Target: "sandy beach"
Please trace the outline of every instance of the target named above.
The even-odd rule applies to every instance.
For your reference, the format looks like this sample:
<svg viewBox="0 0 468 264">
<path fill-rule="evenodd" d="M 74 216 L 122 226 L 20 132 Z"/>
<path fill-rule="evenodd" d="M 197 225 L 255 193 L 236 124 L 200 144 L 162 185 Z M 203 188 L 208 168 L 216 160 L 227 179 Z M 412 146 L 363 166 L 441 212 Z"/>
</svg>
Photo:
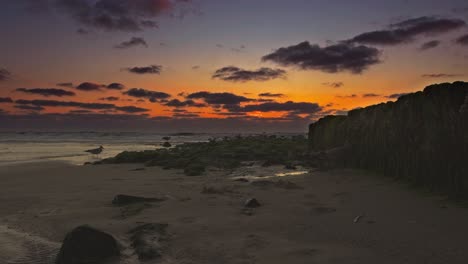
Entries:
<svg viewBox="0 0 468 264">
<path fill-rule="evenodd" d="M 280 167 L 245 166 L 233 171 L 210 169 L 204 176 L 188 177 L 178 170 L 164 170 L 158 167 L 145 168 L 138 165 L 73 166 L 63 163 L 34 163 L 26 165 L 4 166 L 0 168 L 1 189 L 0 198 L 0 258 L 2 263 L 50 263 L 66 233 L 80 225 L 87 224 L 114 235 L 125 250 L 120 263 L 138 263 L 129 245 L 128 230 L 144 223 L 168 223 L 168 237 L 162 248 L 162 258 L 153 263 L 191 263 L 195 264 L 228 263 L 411 263 L 466 263 L 468 209 L 459 207 L 442 197 L 425 195 L 387 178 L 353 170 L 317 171 L 291 176 L 269 177 L 281 172 L 289 172 Z M 120 207 L 112 205 L 112 200 L 116 194 L 124 194 L 159 198 L 163 201 Z M 244 210 L 244 201 L 255 197 L 262 205 L 257 208 Z M 249 177 L 249 182 L 234 180 Z"/>
</svg>

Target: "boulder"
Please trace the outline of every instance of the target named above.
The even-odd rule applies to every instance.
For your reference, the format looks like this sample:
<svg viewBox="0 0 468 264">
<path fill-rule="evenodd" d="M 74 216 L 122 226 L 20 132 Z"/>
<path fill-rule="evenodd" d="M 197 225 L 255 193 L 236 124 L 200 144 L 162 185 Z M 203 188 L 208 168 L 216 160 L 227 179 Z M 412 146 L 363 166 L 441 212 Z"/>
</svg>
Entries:
<svg viewBox="0 0 468 264">
<path fill-rule="evenodd" d="M 101 263 L 115 257 L 119 257 L 120 251 L 117 242 L 113 236 L 89 226 L 83 225 L 74 229 L 66 235 L 56 260 L 56 264 L 82 264 Z"/>
</svg>

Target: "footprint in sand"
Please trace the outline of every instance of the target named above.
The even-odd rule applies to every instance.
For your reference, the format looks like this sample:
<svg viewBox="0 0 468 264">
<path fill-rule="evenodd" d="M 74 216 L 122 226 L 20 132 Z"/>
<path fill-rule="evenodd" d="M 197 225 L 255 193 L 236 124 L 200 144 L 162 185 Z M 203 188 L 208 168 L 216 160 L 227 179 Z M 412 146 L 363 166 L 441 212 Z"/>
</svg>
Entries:
<svg viewBox="0 0 468 264">
<path fill-rule="evenodd" d="M 60 246 L 60 244 L 49 241 L 42 238 L 19 232 L 8 228 L 4 226 L 0 226 L 0 259 L 6 264 L 50 264 L 54 263 L 57 254 Z"/>
</svg>

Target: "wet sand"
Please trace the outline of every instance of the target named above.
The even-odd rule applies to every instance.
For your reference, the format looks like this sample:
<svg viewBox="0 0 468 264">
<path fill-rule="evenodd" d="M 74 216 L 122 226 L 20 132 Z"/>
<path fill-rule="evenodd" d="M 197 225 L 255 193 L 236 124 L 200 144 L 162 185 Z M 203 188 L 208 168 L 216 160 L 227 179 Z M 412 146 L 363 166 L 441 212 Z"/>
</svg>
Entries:
<svg viewBox="0 0 468 264">
<path fill-rule="evenodd" d="M 191 263 L 195 264 L 246 263 L 361 263 L 466 263 L 468 238 L 468 209 L 457 207 L 442 197 L 423 195 L 389 179 L 358 171 L 342 170 L 323 172 L 314 171 L 293 176 L 267 177 L 286 171 L 278 167 L 244 167 L 235 171 L 211 170 L 202 177 L 187 177 L 179 170 L 164 170 L 158 167 L 135 170 L 144 167 L 139 165 L 74 166 L 60 163 L 37 163 L 25 165 L 0 167 L 0 257 L 1 263 L 48 263 L 67 232 L 79 225 L 88 224 L 114 235 L 125 249 L 122 263 L 138 263 L 129 245 L 128 231 L 141 223 L 168 223 L 169 239 L 163 249 L 163 259 L 153 263 Z M 121 207 L 112 206 L 111 201 L 117 193 L 150 197 L 165 197 L 166 201 Z M 263 205 L 259 208 L 244 210 L 243 204 L 246 199 L 254 197 Z M 250 182 L 234 181 L 245 176 L 250 177 Z"/>
</svg>

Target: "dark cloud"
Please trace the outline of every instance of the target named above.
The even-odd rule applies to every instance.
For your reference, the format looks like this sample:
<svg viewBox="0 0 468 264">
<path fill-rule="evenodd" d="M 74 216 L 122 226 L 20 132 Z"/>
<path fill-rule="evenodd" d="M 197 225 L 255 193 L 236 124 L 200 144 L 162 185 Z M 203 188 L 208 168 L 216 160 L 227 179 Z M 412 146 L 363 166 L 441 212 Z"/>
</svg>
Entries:
<svg viewBox="0 0 468 264">
<path fill-rule="evenodd" d="M 11 103 L 14 101 L 9 97 L 0 97 L 0 103 Z"/>
<path fill-rule="evenodd" d="M 194 65 L 196 66 L 192 66 L 193 71 L 194 70 L 197 70 L 201 68 L 199 65 Z"/>
<path fill-rule="evenodd" d="M 303 42 L 293 46 L 284 47 L 277 50 L 272 53 L 267 55 L 262 58 L 263 61 L 271 61 L 283 66 L 294 66 L 304 70 L 317 70 L 330 73 L 334 73 L 348 71 L 354 74 L 360 74 L 371 66 L 380 62 L 380 51 L 375 48 L 363 46 L 358 46 L 347 43 L 343 43 L 327 46 L 322 48 L 318 45 L 312 45 L 308 42 Z"/>
<path fill-rule="evenodd" d="M 460 45 L 468 46 L 468 34 L 461 36 L 455 40 L 456 43 Z"/>
<path fill-rule="evenodd" d="M 328 87 L 336 88 L 340 88 L 344 86 L 344 83 L 342 82 L 326 82 L 321 84 Z"/>
<path fill-rule="evenodd" d="M 41 106 L 27 105 L 15 105 L 14 107 L 17 109 L 25 110 L 36 111 L 41 111 L 45 110 L 45 108 Z"/>
<path fill-rule="evenodd" d="M 171 107 L 205 107 L 208 105 L 200 103 L 196 103 L 195 101 L 189 99 L 189 100 L 182 101 L 177 99 L 173 99 L 164 104 L 165 105 Z"/>
<path fill-rule="evenodd" d="M 25 105 L 41 107 L 72 107 L 84 109 L 97 110 L 115 110 L 124 112 L 129 113 L 133 113 L 148 112 L 150 109 L 146 109 L 132 106 L 117 106 L 113 104 L 103 103 L 86 103 L 71 101 L 66 101 L 44 100 L 25 100 L 21 99 L 14 102 L 18 105 Z"/>
<path fill-rule="evenodd" d="M 99 98 L 99 100 L 104 101 L 119 101 L 120 98 L 118 97 L 111 96 L 109 97 L 105 97 Z"/>
<path fill-rule="evenodd" d="M 70 101 L 66 101 L 44 100 L 27 100 L 19 99 L 21 100 L 16 100 L 15 103 L 19 105 L 30 105 L 46 107 L 75 107 L 80 108 L 97 110 L 106 109 L 114 109 L 115 105 L 111 104 L 91 103 L 86 103 Z"/>
<path fill-rule="evenodd" d="M 77 95 L 74 92 L 61 89 L 53 88 L 17 88 L 16 91 L 18 92 L 34 94 L 44 96 L 46 97 L 51 96 L 63 97 L 64 96 L 73 96 Z"/>
<path fill-rule="evenodd" d="M 90 28 L 95 28 L 110 31 L 122 31 L 131 32 L 140 31 L 146 28 L 157 28 L 157 23 L 153 20 L 165 13 L 170 14 L 176 7 L 182 3 L 188 3 L 191 1 L 178 0 L 174 1 L 170 0 L 99 0 L 95 1 L 81 0 L 55 0 L 53 5 L 59 8 L 57 9 L 70 16 L 79 23 L 84 26 Z"/>
<path fill-rule="evenodd" d="M 194 113 L 174 113 L 173 116 L 175 118 L 196 118 L 201 117 L 198 114 Z"/>
<path fill-rule="evenodd" d="M 131 73 L 140 74 L 160 74 L 162 70 L 162 66 L 158 65 L 149 65 L 151 66 L 141 67 L 136 67 L 126 68 L 127 71 Z"/>
<path fill-rule="evenodd" d="M 86 35 L 90 33 L 89 31 L 81 28 L 77 29 L 76 33 L 82 35 Z"/>
<path fill-rule="evenodd" d="M 11 77 L 11 73 L 5 69 L 4 68 L 0 68 L 0 81 L 5 81 L 10 79 Z"/>
<path fill-rule="evenodd" d="M 435 73 L 437 74 L 426 74 L 422 75 L 422 77 L 429 78 L 442 78 L 459 77 L 464 75 L 456 74 L 439 73 Z"/>
<path fill-rule="evenodd" d="M 363 94 L 362 97 L 366 98 L 375 97 L 380 97 L 381 95 L 373 93 L 365 93 L 367 94 Z"/>
<path fill-rule="evenodd" d="M 224 48 L 224 45 L 220 44 L 216 44 L 216 47 L 219 48 Z"/>
<path fill-rule="evenodd" d="M 434 41 L 429 41 L 422 44 L 419 49 L 422 51 L 428 50 L 434 48 L 438 47 L 441 43 L 441 42 L 437 40 L 432 40 Z"/>
<path fill-rule="evenodd" d="M 396 99 L 402 96 L 409 94 L 410 93 L 397 93 L 389 95 L 388 94 L 387 98 L 394 99 Z"/>
<path fill-rule="evenodd" d="M 84 82 L 77 86 L 76 89 L 84 91 L 98 91 L 107 86 L 105 86 L 105 85 L 88 82 Z"/>
<path fill-rule="evenodd" d="M 255 101 L 255 99 L 251 99 L 246 97 L 237 95 L 230 93 L 214 93 L 203 91 L 200 92 L 198 92 L 187 95 L 188 100 L 189 99 L 200 99 L 204 100 L 207 104 L 214 105 L 235 105 L 246 102 L 250 102 Z"/>
<path fill-rule="evenodd" d="M 283 103 L 277 102 L 273 102 L 258 104 L 247 105 L 243 106 L 233 105 L 228 105 L 223 107 L 231 112 L 253 112 L 257 111 L 262 112 L 291 112 L 295 114 L 313 114 L 322 111 L 322 107 L 317 104 L 318 103 L 298 102 L 288 101 Z"/>
<path fill-rule="evenodd" d="M 128 113 L 139 113 L 151 111 L 148 109 L 132 106 L 124 106 L 122 107 L 116 107 L 116 110 Z"/>
<path fill-rule="evenodd" d="M 118 83 L 112 83 L 108 85 L 107 84 L 107 89 L 114 90 L 121 90 L 125 89 L 125 85 Z"/>
<path fill-rule="evenodd" d="M 355 94 L 351 94 L 349 95 L 338 95 L 335 97 L 340 98 L 355 98 L 358 96 Z"/>
<path fill-rule="evenodd" d="M 172 96 L 166 93 L 148 90 L 141 88 L 133 88 L 123 93 L 124 94 L 132 97 L 139 98 L 144 98 L 149 100 L 152 102 L 157 102 L 162 99 L 167 99 L 171 97 Z"/>
<path fill-rule="evenodd" d="M 265 68 L 261 68 L 257 70 L 246 70 L 236 67 L 232 66 L 228 66 L 217 70 L 211 77 L 215 79 L 220 79 L 226 81 L 238 82 L 255 81 L 266 81 L 279 78 L 286 78 L 286 71 L 279 69 Z"/>
<path fill-rule="evenodd" d="M 395 45 L 412 42 L 417 36 L 431 35 L 435 35 L 449 32 L 466 26 L 466 23 L 462 20 L 458 19 L 454 19 L 431 17 L 426 16 L 417 18 L 405 20 L 398 23 L 389 25 L 388 29 L 363 33 L 347 41 L 350 42 L 371 45 Z"/>
<path fill-rule="evenodd" d="M 62 87 L 72 88 L 74 87 L 73 83 L 69 82 L 65 82 L 61 83 L 57 83 L 56 85 Z"/>
<path fill-rule="evenodd" d="M 261 93 L 257 96 L 264 97 L 272 97 L 277 98 L 284 97 L 285 95 L 281 93 L 272 93 L 266 92 L 268 93 Z"/>
<path fill-rule="evenodd" d="M 138 46 L 148 47 L 148 45 L 144 38 L 136 37 L 132 37 L 129 41 L 125 41 L 115 46 L 115 48 L 120 49 L 125 49 Z"/>
<path fill-rule="evenodd" d="M 67 113 L 76 114 L 86 114 L 93 113 L 93 111 L 87 110 L 72 110 Z"/>
</svg>

